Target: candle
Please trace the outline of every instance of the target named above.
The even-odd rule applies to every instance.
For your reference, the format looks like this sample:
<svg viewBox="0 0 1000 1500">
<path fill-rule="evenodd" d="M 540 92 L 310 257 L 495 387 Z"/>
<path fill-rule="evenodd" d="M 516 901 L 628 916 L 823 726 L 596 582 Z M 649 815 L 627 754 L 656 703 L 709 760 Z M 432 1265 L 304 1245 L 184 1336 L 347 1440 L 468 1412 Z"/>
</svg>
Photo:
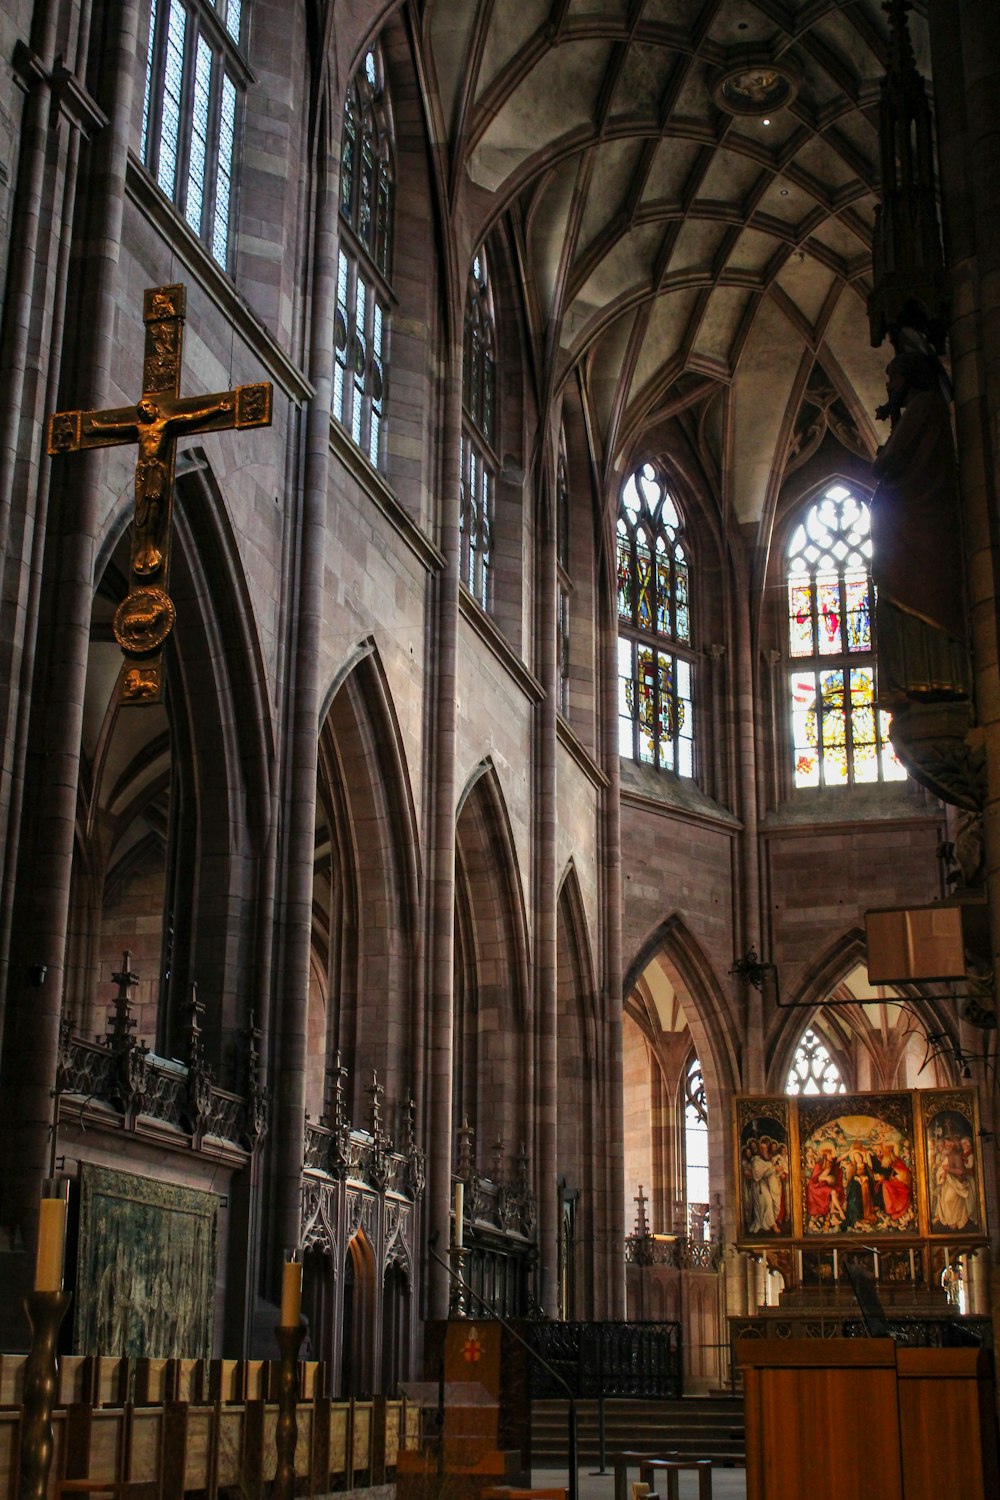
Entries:
<svg viewBox="0 0 1000 1500">
<path fill-rule="evenodd" d="M 873 1251 L 874 1267 L 874 1277 L 877 1282 L 879 1279 L 879 1255 L 877 1251 Z"/>
<path fill-rule="evenodd" d="M 839 1277 L 838 1251 L 835 1247 L 833 1250 L 833 1277 L 835 1285 L 837 1284 Z"/>
<path fill-rule="evenodd" d="M 456 1249 L 462 1248 L 464 1244 L 464 1185 L 461 1181 L 455 1184 L 454 1213 L 454 1235 L 453 1244 Z"/>
<path fill-rule="evenodd" d="M 796 1250 L 797 1266 L 797 1277 L 799 1285 L 801 1285 L 803 1281 L 803 1255 L 801 1250 Z"/>
<path fill-rule="evenodd" d="M 66 1211 L 66 1200 L 63 1196 L 42 1198 L 40 1205 L 39 1231 L 34 1289 L 39 1292 L 58 1292 L 62 1290 L 65 1246 Z"/>
<path fill-rule="evenodd" d="M 910 1249 L 909 1254 L 910 1275 L 911 1281 L 915 1283 L 916 1279 L 915 1268 L 915 1255 L 913 1249 Z"/>
<path fill-rule="evenodd" d="M 291 1259 L 285 1262 L 283 1269 L 281 1312 L 281 1326 L 286 1328 L 299 1326 L 301 1319 L 302 1264 L 299 1260 Z"/>
</svg>

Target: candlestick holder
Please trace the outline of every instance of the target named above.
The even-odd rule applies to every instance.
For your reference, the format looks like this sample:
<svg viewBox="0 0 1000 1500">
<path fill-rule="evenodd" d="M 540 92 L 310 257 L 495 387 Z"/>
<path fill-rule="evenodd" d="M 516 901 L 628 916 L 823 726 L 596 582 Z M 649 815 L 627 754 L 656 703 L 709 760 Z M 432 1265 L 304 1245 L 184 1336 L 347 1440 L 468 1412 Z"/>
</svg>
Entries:
<svg viewBox="0 0 1000 1500">
<path fill-rule="evenodd" d="M 45 1500 L 53 1452 L 52 1412 L 57 1389 L 58 1362 L 56 1349 L 59 1330 L 72 1299 L 70 1293 L 58 1291 L 32 1291 L 24 1300 L 31 1331 L 31 1345 L 24 1376 L 23 1404 L 24 1410 L 20 1448 L 18 1500 Z"/>
<path fill-rule="evenodd" d="M 295 1326 L 277 1326 L 275 1330 L 280 1352 L 278 1387 L 278 1411 L 275 1440 L 277 1461 L 273 1493 L 275 1500 L 293 1500 L 295 1489 L 295 1457 L 297 1441 L 298 1357 L 305 1330 L 301 1323 Z"/>
<path fill-rule="evenodd" d="M 449 1318 L 466 1318 L 467 1314 L 463 1273 L 465 1254 L 465 1247 L 453 1245 L 451 1249 L 451 1258 L 452 1270 L 449 1309 Z"/>
</svg>

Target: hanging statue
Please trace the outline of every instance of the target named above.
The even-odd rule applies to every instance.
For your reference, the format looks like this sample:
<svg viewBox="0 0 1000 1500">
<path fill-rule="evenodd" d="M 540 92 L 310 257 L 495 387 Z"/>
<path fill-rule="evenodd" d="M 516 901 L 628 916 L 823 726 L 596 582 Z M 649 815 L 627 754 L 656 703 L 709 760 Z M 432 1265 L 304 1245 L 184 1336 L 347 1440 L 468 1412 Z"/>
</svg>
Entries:
<svg viewBox="0 0 1000 1500">
<path fill-rule="evenodd" d="M 944 371 L 928 345 L 916 334 L 898 339 L 900 352 L 886 366 L 888 402 L 875 413 L 879 420 L 891 419 L 891 432 L 872 465 L 878 484 L 872 502 L 873 575 L 878 591 L 879 707 L 890 711 L 908 703 L 931 703 L 969 699 L 971 688 L 963 582 L 962 533 L 956 459 Z"/>
</svg>

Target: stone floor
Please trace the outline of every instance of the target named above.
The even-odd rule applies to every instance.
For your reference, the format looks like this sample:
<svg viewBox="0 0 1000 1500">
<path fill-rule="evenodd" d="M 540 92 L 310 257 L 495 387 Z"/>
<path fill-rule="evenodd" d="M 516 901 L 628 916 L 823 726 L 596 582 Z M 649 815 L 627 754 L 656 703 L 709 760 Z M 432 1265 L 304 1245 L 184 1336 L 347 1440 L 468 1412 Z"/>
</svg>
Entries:
<svg viewBox="0 0 1000 1500">
<path fill-rule="evenodd" d="M 713 1500 L 746 1500 L 746 1477 L 744 1468 L 716 1467 L 713 1471 Z M 581 1467 L 579 1474 L 579 1500 L 613 1500 L 614 1490 L 612 1473 L 600 1477 Z M 532 1483 L 539 1487 L 567 1485 L 566 1470 L 539 1470 L 533 1470 Z M 696 1500 L 698 1493 L 698 1479 L 696 1473 L 680 1474 L 680 1500 Z M 637 1469 L 629 1478 L 639 1478 Z"/>
</svg>

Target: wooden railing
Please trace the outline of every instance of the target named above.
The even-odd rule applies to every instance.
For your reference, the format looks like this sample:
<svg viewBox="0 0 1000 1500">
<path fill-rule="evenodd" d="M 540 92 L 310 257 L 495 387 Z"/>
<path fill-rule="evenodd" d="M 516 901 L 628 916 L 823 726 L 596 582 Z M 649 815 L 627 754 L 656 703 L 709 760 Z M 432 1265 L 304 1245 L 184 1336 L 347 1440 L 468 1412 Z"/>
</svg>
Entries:
<svg viewBox="0 0 1000 1500">
<path fill-rule="evenodd" d="M 567 1388 L 577 1397 L 594 1398 L 610 1396 L 638 1399 L 679 1399 L 683 1392 L 683 1370 L 680 1323 L 674 1322 L 543 1322 L 528 1324 L 530 1346 L 565 1382 L 560 1387 L 536 1361 L 531 1367 L 532 1394 L 535 1398 L 565 1396 Z"/>
<path fill-rule="evenodd" d="M 48 1494 L 55 1498 L 62 1479 L 153 1486 L 145 1492 L 158 1500 L 181 1500 L 186 1493 L 198 1491 L 201 1500 L 229 1494 L 244 1500 L 262 1500 L 276 1468 L 277 1366 L 267 1361 L 137 1360 L 67 1357 L 60 1362 L 57 1406 L 53 1416 L 54 1452 Z M 323 1395 L 325 1371 L 321 1364 L 301 1364 L 295 1468 L 304 1492 L 314 1495 L 391 1481 L 400 1448 L 419 1445 L 419 1409 L 387 1399 L 335 1401 Z M 0 1356 L 0 1500 L 16 1500 L 24 1354 Z"/>
</svg>

